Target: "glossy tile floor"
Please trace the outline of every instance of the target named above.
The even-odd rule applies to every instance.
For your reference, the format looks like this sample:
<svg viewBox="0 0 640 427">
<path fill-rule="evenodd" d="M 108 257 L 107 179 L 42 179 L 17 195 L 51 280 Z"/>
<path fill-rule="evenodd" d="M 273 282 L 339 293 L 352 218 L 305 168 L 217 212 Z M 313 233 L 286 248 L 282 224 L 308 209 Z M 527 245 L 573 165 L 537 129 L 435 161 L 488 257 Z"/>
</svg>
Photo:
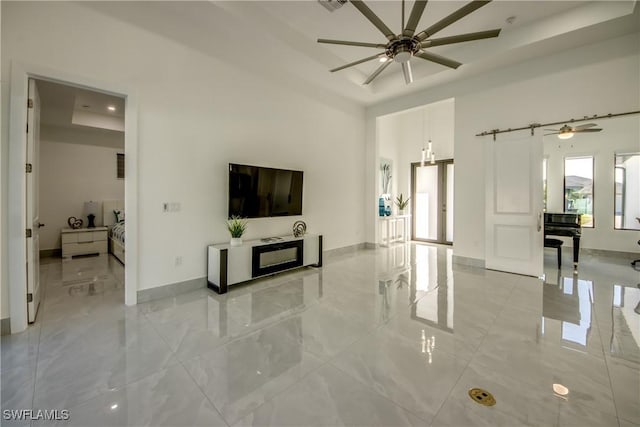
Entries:
<svg viewBox="0 0 640 427">
<path fill-rule="evenodd" d="M 322 269 L 305 269 L 234 288 L 223 297 L 205 289 L 132 307 L 123 306 L 123 267 L 112 258 L 102 257 L 65 261 L 53 260 L 41 266 L 45 295 L 37 323 L 24 333 L 2 338 L 2 409 L 69 409 L 70 420 L 57 423 L 76 426 L 169 425 L 243 426 L 248 425 L 459 426 L 478 425 L 499 426 L 640 426 L 640 288 L 640 274 L 630 268 L 626 260 L 583 255 L 579 274 L 575 275 L 568 264 L 558 274 L 553 251 L 546 253 L 546 281 L 452 264 L 451 249 L 422 245 L 402 245 L 388 249 L 364 250 L 327 261 Z M 492 407 L 480 406 L 467 395 L 471 387 L 480 387 L 492 392 L 498 403 Z M 6 425 L 26 425 L 30 422 L 2 422 Z"/>
</svg>

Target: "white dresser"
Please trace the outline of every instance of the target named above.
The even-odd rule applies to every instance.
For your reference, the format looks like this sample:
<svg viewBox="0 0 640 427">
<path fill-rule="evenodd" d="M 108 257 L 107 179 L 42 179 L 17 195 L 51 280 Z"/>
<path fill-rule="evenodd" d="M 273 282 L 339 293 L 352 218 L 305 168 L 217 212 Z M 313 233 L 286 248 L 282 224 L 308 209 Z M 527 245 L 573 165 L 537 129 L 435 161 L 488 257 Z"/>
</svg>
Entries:
<svg viewBox="0 0 640 427">
<path fill-rule="evenodd" d="M 108 238 L 107 240 L 108 231 L 108 227 L 97 227 L 93 228 L 86 228 L 74 229 L 66 228 L 61 230 L 62 254 L 62 258 L 69 258 L 77 255 L 98 254 L 106 254 L 108 250 Z"/>
</svg>

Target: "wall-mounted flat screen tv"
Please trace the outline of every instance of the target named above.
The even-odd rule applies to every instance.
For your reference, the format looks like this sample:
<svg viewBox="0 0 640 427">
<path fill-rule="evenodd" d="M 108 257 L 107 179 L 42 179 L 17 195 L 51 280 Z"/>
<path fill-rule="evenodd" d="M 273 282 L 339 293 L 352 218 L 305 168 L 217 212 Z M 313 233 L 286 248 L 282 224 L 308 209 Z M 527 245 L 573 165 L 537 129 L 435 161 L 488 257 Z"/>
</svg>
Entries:
<svg viewBox="0 0 640 427">
<path fill-rule="evenodd" d="M 235 164 L 229 163 L 229 186 L 228 215 L 250 218 L 302 215 L 303 172 L 299 171 Z"/>
</svg>

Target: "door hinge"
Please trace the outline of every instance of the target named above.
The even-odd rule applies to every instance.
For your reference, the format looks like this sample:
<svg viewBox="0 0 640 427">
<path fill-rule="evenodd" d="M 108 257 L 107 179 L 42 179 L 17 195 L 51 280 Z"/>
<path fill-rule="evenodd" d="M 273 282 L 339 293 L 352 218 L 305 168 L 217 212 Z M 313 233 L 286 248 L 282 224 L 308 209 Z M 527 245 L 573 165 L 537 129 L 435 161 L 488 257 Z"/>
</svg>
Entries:
<svg viewBox="0 0 640 427">
<path fill-rule="evenodd" d="M 27 107 L 30 109 L 34 107 L 33 99 L 29 98 L 27 102 Z"/>
<path fill-rule="evenodd" d="M 25 169 L 26 173 L 32 173 L 33 169 L 33 167 L 31 163 L 26 163 L 26 167 Z"/>
<path fill-rule="evenodd" d="M 26 229 L 26 238 L 31 238 L 32 236 L 32 229 Z"/>
<path fill-rule="evenodd" d="M 27 302 L 29 303 L 33 302 L 33 294 L 31 293 L 27 293 Z"/>
<path fill-rule="evenodd" d="M 29 127 L 27 122 L 26 127 L 26 133 L 29 133 Z"/>
</svg>

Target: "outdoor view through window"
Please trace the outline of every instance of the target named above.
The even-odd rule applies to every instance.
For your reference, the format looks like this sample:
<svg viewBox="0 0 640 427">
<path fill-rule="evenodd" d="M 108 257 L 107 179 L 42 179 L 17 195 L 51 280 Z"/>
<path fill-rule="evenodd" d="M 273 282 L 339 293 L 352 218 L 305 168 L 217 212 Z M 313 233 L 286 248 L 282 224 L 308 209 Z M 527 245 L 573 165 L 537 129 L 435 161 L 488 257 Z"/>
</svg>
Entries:
<svg viewBox="0 0 640 427">
<path fill-rule="evenodd" d="M 593 208 L 593 157 L 583 157 L 565 158 L 564 195 L 564 211 L 567 213 L 576 213 L 581 214 L 581 225 L 584 227 L 594 227 Z"/>
</svg>

